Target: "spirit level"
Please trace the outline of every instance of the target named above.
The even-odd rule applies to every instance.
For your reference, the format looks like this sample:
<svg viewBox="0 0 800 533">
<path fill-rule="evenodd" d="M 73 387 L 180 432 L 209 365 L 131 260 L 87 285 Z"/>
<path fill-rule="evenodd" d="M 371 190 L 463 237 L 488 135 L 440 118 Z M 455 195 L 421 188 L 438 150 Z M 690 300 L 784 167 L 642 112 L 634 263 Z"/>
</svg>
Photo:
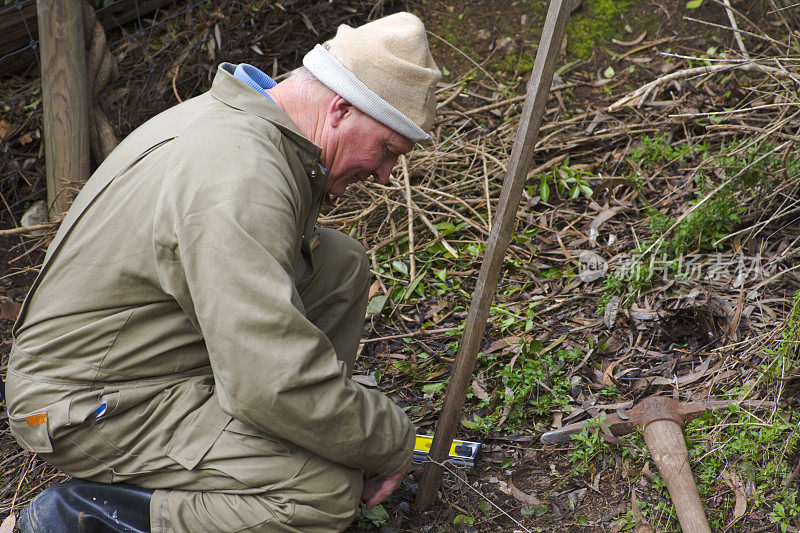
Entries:
<svg viewBox="0 0 800 533">
<path fill-rule="evenodd" d="M 474 468 L 481 447 L 481 443 L 459 440 L 453 440 L 450 447 L 449 457 L 445 460 L 455 466 Z M 415 444 L 413 461 L 416 463 L 422 463 L 427 459 L 431 446 L 433 440 L 433 436 L 417 435 Z"/>
</svg>

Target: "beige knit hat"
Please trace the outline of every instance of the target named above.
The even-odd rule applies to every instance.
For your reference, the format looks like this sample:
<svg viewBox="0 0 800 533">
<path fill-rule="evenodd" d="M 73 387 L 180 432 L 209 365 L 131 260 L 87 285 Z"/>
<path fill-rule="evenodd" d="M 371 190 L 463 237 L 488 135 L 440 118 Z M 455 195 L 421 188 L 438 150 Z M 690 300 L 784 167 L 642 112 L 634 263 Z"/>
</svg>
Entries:
<svg viewBox="0 0 800 533">
<path fill-rule="evenodd" d="M 401 12 L 371 22 L 357 28 L 342 24 L 338 28 L 336 36 L 322 45 L 316 45 L 303 59 L 304 66 L 326 86 L 368 115 L 415 142 L 430 139 L 429 131 L 435 119 L 435 86 L 441 75 L 431 55 L 424 27 L 420 19 L 411 13 Z"/>
</svg>

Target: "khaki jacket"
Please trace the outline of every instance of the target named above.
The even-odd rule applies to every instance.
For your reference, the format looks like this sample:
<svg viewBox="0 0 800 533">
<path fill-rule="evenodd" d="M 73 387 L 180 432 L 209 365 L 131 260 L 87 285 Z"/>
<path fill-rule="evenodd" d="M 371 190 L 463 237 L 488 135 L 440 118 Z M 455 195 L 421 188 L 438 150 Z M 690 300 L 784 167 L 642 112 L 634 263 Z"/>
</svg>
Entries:
<svg viewBox="0 0 800 533">
<path fill-rule="evenodd" d="M 270 101 L 232 76 L 232 65 L 221 64 L 210 91 L 159 114 L 125 139 L 87 182 L 61 226 L 18 319 L 8 372 L 7 401 L 12 432 L 25 449 L 42 453 L 52 452 L 52 443 L 80 425 L 119 417 L 116 432 L 135 434 L 144 447 L 138 453 L 166 453 L 188 469 L 194 467 L 231 418 L 289 441 L 342 465 L 387 474 L 398 470 L 411 454 L 415 432 L 404 412 L 385 396 L 349 380 L 352 370 L 338 358 L 326 336 L 306 319 L 295 285 L 298 265 L 308 260 L 324 177 L 319 148 L 302 136 L 288 117 Z"/>
</svg>

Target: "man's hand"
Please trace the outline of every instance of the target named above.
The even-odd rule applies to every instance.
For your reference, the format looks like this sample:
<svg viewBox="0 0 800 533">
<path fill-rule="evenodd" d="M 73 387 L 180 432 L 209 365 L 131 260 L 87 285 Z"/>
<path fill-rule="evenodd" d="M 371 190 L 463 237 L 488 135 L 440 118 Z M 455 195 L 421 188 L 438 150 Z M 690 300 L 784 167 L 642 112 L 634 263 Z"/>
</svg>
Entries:
<svg viewBox="0 0 800 533">
<path fill-rule="evenodd" d="M 368 479 L 365 481 L 362 493 L 362 499 L 366 501 L 366 508 L 369 509 L 379 504 L 387 498 L 400 484 L 405 474 L 411 466 L 413 457 L 409 457 L 408 461 L 396 472 L 390 476 L 378 475 Z"/>
</svg>

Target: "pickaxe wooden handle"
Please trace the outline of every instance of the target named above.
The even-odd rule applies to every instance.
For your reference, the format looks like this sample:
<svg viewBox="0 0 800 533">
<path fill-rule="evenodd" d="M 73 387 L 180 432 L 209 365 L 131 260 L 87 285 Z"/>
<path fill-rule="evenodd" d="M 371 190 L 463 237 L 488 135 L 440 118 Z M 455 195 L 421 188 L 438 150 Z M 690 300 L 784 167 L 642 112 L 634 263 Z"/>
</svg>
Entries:
<svg viewBox="0 0 800 533">
<path fill-rule="evenodd" d="M 627 411 L 608 415 L 599 425 L 603 431 L 608 431 L 616 437 L 632 432 L 637 426 L 642 428 L 646 444 L 653 460 L 664 479 L 684 533 L 711 533 L 699 496 L 688 459 L 688 453 L 682 429 L 687 422 L 700 416 L 708 410 L 727 406 L 735 403 L 757 407 L 766 407 L 768 402 L 698 401 L 685 403 L 663 396 L 654 396 L 646 398 Z M 571 436 L 581 431 L 588 424 L 584 421 L 566 426 L 543 434 L 540 441 L 549 444 L 569 441 Z"/>
<path fill-rule="evenodd" d="M 711 533 L 709 525 L 697 489 L 688 459 L 688 453 L 683 433 L 683 426 L 674 420 L 666 419 L 660 419 L 645 425 L 643 429 L 644 438 L 652 458 L 663 477 L 684 533 Z"/>
</svg>

